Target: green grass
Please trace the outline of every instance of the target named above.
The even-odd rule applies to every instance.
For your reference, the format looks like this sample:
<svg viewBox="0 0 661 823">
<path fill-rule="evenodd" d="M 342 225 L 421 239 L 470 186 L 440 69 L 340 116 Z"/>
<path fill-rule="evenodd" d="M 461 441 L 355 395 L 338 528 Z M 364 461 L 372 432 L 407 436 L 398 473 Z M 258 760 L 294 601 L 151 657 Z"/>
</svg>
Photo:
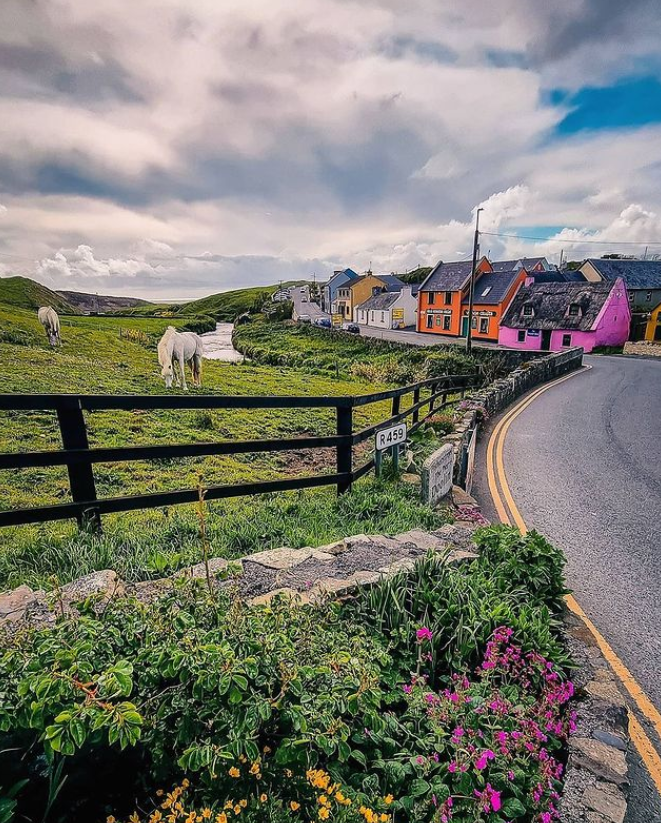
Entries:
<svg viewBox="0 0 661 823">
<path fill-rule="evenodd" d="M 36 310 L 43 306 L 50 306 L 59 312 L 69 312 L 75 314 L 77 310 L 65 298 L 44 286 L 28 278 L 17 276 L 5 278 L 0 278 L 0 304 L 10 305 L 19 308 Z"/>
<path fill-rule="evenodd" d="M 0 357 L 3 363 L 3 392 L 69 392 L 111 394 L 166 394 L 155 352 L 155 342 L 168 323 L 185 324 L 184 320 L 165 318 L 64 317 L 62 323 L 62 348 L 51 349 L 33 312 L 0 307 Z M 4 529 L 0 533 L 0 588 L 25 580 L 42 581 L 53 572 L 66 579 L 91 568 L 120 565 L 135 576 L 149 574 L 151 551 L 181 554 L 181 564 L 200 560 L 200 550 L 193 535 L 195 520 L 191 506 L 175 510 L 134 512 L 103 518 L 107 536 L 98 544 L 78 536 L 71 521 Z M 147 445 L 335 433 L 333 409 L 273 410 L 153 411 L 99 411 L 86 414 L 91 446 Z M 263 480 L 334 471 L 333 450 L 308 451 L 135 462 L 128 464 L 99 464 L 94 468 L 98 497 L 197 487 L 200 479 L 207 485 Z M 195 392 L 234 395 L 340 395 L 368 393 L 385 388 L 384 384 L 355 377 L 340 379 L 289 368 L 254 364 L 230 365 L 214 361 L 203 364 L 203 388 Z M 66 502 L 70 499 L 67 473 L 64 466 L 0 472 L 0 507 L 11 508 Z M 254 526 L 261 538 L 242 539 L 239 523 L 245 511 L 246 528 L 261 522 L 256 512 L 267 511 L 263 503 L 244 497 L 232 503 L 211 505 L 211 530 L 219 529 L 218 551 L 235 550 L 239 553 L 286 540 L 281 530 Z M 53 412 L 7 412 L 0 414 L 0 452 L 61 449 L 59 429 Z M 305 542 L 330 540 L 344 530 L 333 506 L 334 492 L 329 490 L 297 496 L 300 512 L 290 509 L 291 529 Z M 352 521 L 353 531 L 414 526 L 420 512 L 411 504 L 410 515 L 391 521 L 380 512 L 374 515 L 366 502 L 363 514 Z M 355 410 L 355 430 L 389 417 L 389 404 L 381 403 Z M 5 335 L 17 339 L 4 343 Z M 298 533 L 300 521 L 308 521 Z"/>
</svg>

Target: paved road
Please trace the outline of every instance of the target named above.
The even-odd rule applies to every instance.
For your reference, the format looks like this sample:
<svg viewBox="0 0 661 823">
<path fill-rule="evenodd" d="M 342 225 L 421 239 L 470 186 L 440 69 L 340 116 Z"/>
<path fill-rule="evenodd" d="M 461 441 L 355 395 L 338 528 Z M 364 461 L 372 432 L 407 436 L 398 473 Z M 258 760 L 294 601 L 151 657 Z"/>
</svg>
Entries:
<svg viewBox="0 0 661 823">
<path fill-rule="evenodd" d="M 361 335 L 419 346 L 442 345 L 457 345 L 465 348 L 466 342 L 465 338 L 461 338 L 447 337 L 439 335 L 422 333 L 411 330 L 390 330 L 374 328 L 368 326 L 360 325 Z M 487 343 L 473 339 L 473 347 L 497 348 L 497 344 L 493 343 Z"/>
<path fill-rule="evenodd" d="M 529 528 L 536 528 L 568 554 L 568 580 L 575 597 L 656 706 L 661 711 L 661 431 L 661 361 L 618 357 L 585 357 L 592 370 L 564 382 L 545 393 L 512 422 L 505 444 L 504 462 L 508 480 L 516 504 Z M 661 801 L 638 764 L 635 769 L 628 823 L 640 823 L 661 820 Z M 488 497 L 482 484 L 475 490 L 482 503 Z M 661 741 L 652 734 L 657 750 L 661 751 Z"/>
<path fill-rule="evenodd" d="M 303 287 L 291 287 L 292 300 L 294 307 L 294 311 L 296 316 L 307 314 L 313 323 L 317 319 L 323 317 L 330 317 L 322 311 L 318 304 L 310 301 L 309 288 L 305 286 Z"/>
</svg>

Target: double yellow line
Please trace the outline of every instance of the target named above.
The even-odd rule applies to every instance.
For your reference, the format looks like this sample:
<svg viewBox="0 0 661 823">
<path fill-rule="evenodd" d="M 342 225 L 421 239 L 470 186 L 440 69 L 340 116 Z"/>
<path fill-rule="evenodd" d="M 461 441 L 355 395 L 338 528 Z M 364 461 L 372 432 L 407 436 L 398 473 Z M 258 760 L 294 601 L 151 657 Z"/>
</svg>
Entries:
<svg viewBox="0 0 661 823">
<path fill-rule="evenodd" d="M 504 415 L 493 430 L 487 445 L 487 476 L 490 493 L 500 522 L 515 526 L 524 534 L 528 532 L 528 528 L 513 498 L 507 479 L 504 463 L 504 449 L 507 433 L 513 421 L 544 393 L 563 382 L 589 370 L 589 366 L 544 385 L 525 397 Z M 568 608 L 583 621 L 594 637 L 601 651 L 642 715 L 654 729 L 661 740 L 661 715 L 627 668 L 589 618 L 572 595 L 567 595 L 566 600 Z M 631 709 L 629 715 L 631 738 L 657 789 L 661 795 L 661 759 L 655 746 Z"/>
</svg>

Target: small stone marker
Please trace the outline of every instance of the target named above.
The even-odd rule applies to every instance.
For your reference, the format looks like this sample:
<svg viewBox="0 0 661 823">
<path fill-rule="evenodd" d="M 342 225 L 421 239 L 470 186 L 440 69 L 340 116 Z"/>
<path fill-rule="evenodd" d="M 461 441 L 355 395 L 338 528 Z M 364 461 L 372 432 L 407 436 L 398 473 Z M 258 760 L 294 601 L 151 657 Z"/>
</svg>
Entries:
<svg viewBox="0 0 661 823">
<path fill-rule="evenodd" d="M 422 469 L 422 497 L 423 501 L 434 505 L 449 492 L 453 484 L 454 462 L 454 450 L 452 444 L 448 443 L 437 450 L 424 462 Z"/>
</svg>

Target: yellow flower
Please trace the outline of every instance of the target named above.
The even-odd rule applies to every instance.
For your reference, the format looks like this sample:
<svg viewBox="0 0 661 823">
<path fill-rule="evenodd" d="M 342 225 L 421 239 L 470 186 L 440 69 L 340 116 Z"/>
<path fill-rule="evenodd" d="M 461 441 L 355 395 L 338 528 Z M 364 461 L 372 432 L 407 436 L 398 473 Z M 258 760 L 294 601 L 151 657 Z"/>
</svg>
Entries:
<svg viewBox="0 0 661 823">
<path fill-rule="evenodd" d="M 228 772 L 229 776 L 234 777 L 232 778 L 237 778 L 240 776 L 240 772 L 238 768 L 234 767 L 231 767 Z"/>
<path fill-rule="evenodd" d="M 319 810 L 319 818 L 323 820 L 325 820 L 329 818 L 330 814 L 329 810 L 324 807 Z"/>
<path fill-rule="evenodd" d="M 266 754 L 270 753 L 272 751 L 270 747 L 267 745 L 263 747 L 263 753 Z"/>
<path fill-rule="evenodd" d="M 224 808 L 225 810 L 232 809 L 233 805 L 234 805 L 232 800 L 228 800 L 224 805 Z"/>
<path fill-rule="evenodd" d="M 181 785 L 183 789 L 187 789 L 190 785 L 190 781 L 187 779 L 183 779 Z"/>
<path fill-rule="evenodd" d="M 238 816 L 241 812 L 242 811 L 242 807 L 239 805 L 235 805 L 233 809 L 234 813 Z"/>
<path fill-rule="evenodd" d="M 221 812 L 216 816 L 215 823 L 228 823 L 228 819 L 226 814 L 223 812 Z"/>
<path fill-rule="evenodd" d="M 327 797 L 325 795 L 321 795 L 318 799 L 318 803 L 321 805 L 328 805 L 329 802 Z"/>
<path fill-rule="evenodd" d="M 290 803 L 290 807 L 292 811 L 296 811 L 301 808 L 299 803 L 295 801 L 291 801 Z"/>
<path fill-rule="evenodd" d="M 107 823 L 116 823 L 116 818 L 113 816 L 111 815 L 107 817 L 106 822 Z"/>
<path fill-rule="evenodd" d="M 259 761 L 255 761 L 252 765 L 250 769 L 250 773 L 253 774 L 257 774 L 260 772 L 260 768 Z"/>
<path fill-rule="evenodd" d="M 390 819 L 390 816 L 384 813 L 383 813 L 379 816 L 379 820 L 383 823 L 387 823 Z"/>
<path fill-rule="evenodd" d="M 291 778 L 293 776 L 293 772 L 289 769 L 285 769 L 284 772 L 284 773 L 287 778 Z"/>
<path fill-rule="evenodd" d="M 392 804 L 394 798 L 392 794 L 388 794 L 384 799 L 385 804 L 388 805 Z"/>
<path fill-rule="evenodd" d="M 140 819 L 138 814 L 136 813 L 138 812 L 134 812 L 129 818 L 130 823 L 140 823 Z"/>
<path fill-rule="evenodd" d="M 243 799 L 239 801 L 239 805 L 243 808 L 246 808 L 247 806 L 247 800 Z"/>
<path fill-rule="evenodd" d="M 263 793 L 260 796 L 260 802 L 264 803 L 266 802 L 268 798 L 267 794 Z"/>
<path fill-rule="evenodd" d="M 242 763 L 243 763 L 247 762 L 247 759 L 245 755 L 241 754 L 239 757 L 239 761 Z"/>
<path fill-rule="evenodd" d="M 338 803 L 343 804 L 345 797 L 342 792 L 338 790 L 335 796 L 335 798 Z"/>
<path fill-rule="evenodd" d="M 202 809 L 201 814 L 202 819 L 210 819 L 212 815 L 212 812 L 210 808 L 206 807 L 207 808 Z"/>
<path fill-rule="evenodd" d="M 162 815 L 160 811 L 156 810 L 152 814 L 149 819 L 149 823 L 159 823 L 162 819 Z"/>
</svg>

